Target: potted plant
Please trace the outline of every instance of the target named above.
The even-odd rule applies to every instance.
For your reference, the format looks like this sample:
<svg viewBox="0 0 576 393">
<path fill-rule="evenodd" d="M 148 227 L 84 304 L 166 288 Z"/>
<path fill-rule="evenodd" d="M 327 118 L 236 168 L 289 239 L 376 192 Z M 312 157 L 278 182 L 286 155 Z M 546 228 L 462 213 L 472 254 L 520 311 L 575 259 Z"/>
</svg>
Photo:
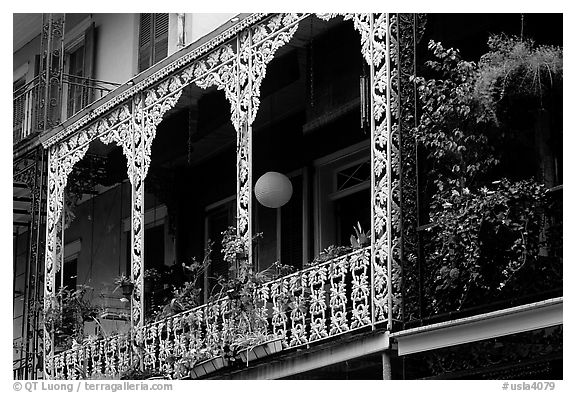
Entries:
<svg viewBox="0 0 576 393">
<path fill-rule="evenodd" d="M 44 318 L 44 322 L 54 334 L 55 338 L 55 346 L 59 349 L 64 350 L 71 347 L 74 342 L 81 342 L 84 337 L 84 322 L 91 321 L 97 321 L 98 314 L 100 310 L 99 306 L 94 306 L 86 297 L 88 291 L 90 287 L 83 285 L 74 290 L 64 287 L 60 288 L 54 301 L 50 306 L 43 314 Z"/>
<path fill-rule="evenodd" d="M 140 370 L 139 366 L 137 365 L 132 367 L 120 374 L 120 380 L 142 380 L 163 379 L 167 379 L 166 375 L 160 372 L 152 370 Z"/>
<path fill-rule="evenodd" d="M 134 288 L 134 284 L 132 280 L 128 277 L 126 275 L 122 274 L 113 281 L 116 286 L 114 290 L 115 291 L 120 288 L 122 289 L 122 293 L 125 297 L 129 298 L 130 297 L 132 293 Z"/>
<path fill-rule="evenodd" d="M 244 334 L 238 335 L 234 340 L 231 347 L 237 358 L 248 365 L 250 361 L 257 360 L 281 351 L 282 349 L 282 339 L 274 334 L 268 334 L 261 332 L 247 332 Z"/>
<path fill-rule="evenodd" d="M 259 287 L 267 281 L 275 277 L 275 273 L 280 274 L 289 270 L 284 266 L 276 263 L 269 268 L 262 272 L 255 272 L 248 258 L 245 243 L 237 236 L 235 227 L 229 227 L 223 234 L 222 247 L 225 259 L 233 269 L 230 273 L 232 277 L 222 286 L 232 304 L 231 314 L 233 330 L 228 334 L 230 342 L 230 348 L 233 354 L 245 363 L 271 354 L 280 351 L 282 347 L 280 338 L 267 333 L 267 321 L 266 316 L 256 295 Z M 258 239 L 262 234 L 257 234 L 252 241 Z"/>
<path fill-rule="evenodd" d="M 191 309 L 201 304 L 200 293 L 201 295 L 201 289 L 198 284 L 199 280 L 203 279 L 206 272 L 211 262 L 211 249 L 212 243 L 209 241 L 205 251 L 205 257 L 201 263 L 197 262 L 196 258 L 193 258 L 190 264 L 181 263 L 181 267 L 186 279 L 182 286 L 178 287 L 173 285 L 171 289 L 171 293 L 167 302 L 161 308 L 156 316 L 156 319 L 173 315 L 183 311 Z"/>
<path fill-rule="evenodd" d="M 229 274 L 227 278 L 219 277 L 217 293 L 211 296 L 210 300 L 217 300 L 227 297 L 231 305 L 229 318 L 231 322 L 229 329 L 224 333 L 224 337 L 220 347 L 215 351 L 211 348 L 206 348 L 180 358 L 176 363 L 176 370 L 175 375 L 189 377 L 194 379 L 202 377 L 235 363 L 239 360 L 246 363 L 272 354 L 282 349 L 281 338 L 271 334 L 267 334 L 267 321 L 256 294 L 260 285 L 279 276 L 292 272 L 292 267 L 283 265 L 277 262 L 264 271 L 260 272 L 254 272 L 248 258 L 248 254 L 243 241 L 238 237 L 234 227 L 230 227 L 223 233 L 222 246 L 222 252 L 229 267 Z M 176 291 L 171 307 L 181 304 L 184 299 L 195 299 L 196 292 L 192 291 L 193 285 L 185 285 L 180 291 Z M 204 272 L 209 261 L 205 260 L 202 264 L 193 264 L 187 268 L 193 279 L 188 283 L 193 284 L 198 275 L 193 272 Z M 252 240 L 259 238 L 262 234 L 257 234 Z M 206 254 L 210 255 L 210 246 Z"/>
<path fill-rule="evenodd" d="M 365 247 L 370 245 L 370 230 L 364 231 L 361 226 L 360 222 L 357 222 L 357 225 L 353 227 L 355 234 L 350 236 L 350 241 L 352 249 L 354 250 Z"/>
<path fill-rule="evenodd" d="M 214 372 L 227 366 L 234 362 L 234 358 L 228 345 L 225 344 L 216 351 L 210 351 L 207 347 L 193 354 L 192 356 L 184 357 L 179 366 L 184 368 L 188 374 L 189 377 L 193 379 L 197 379 Z"/>
</svg>

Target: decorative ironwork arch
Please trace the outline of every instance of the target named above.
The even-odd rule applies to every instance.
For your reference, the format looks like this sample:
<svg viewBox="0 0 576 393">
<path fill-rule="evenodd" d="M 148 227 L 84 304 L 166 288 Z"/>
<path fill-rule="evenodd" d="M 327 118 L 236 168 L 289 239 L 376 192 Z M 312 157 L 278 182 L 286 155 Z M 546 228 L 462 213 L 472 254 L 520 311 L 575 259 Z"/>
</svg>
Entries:
<svg viewBox="0 0 576 393">
<path fill-rule="evenodd" d="M 231 120 L 237 133 L 237 232 L 245 243 L 251 262 L 252 158 L 252 124 L 260 106 L 260 88 L 268 65 L 278 49 L 290 41 L 302 20 L 312 14 L 278 14 L 267 17 L 257 13 L 231 33 L 177 60 L 95 110 L 64 131 L 62 136 L 49 140 L 48 202 L 45 267 L 45 307 L 49 307 L 54 295 L 54 279 L 58 256 L 58 223 L 62 210 L 64 188 L 72 168 L 85 154 L 90 143 L 97 138 L 107 144 L 113 142 L 121 146 L 128 162 L 128 174 L 132 187 L 132 275 L 136 284 L 132 300 L 132 326 L 138 341 L 143 323 L 143 219 L 144 183 L 150 163 L 151 146 L 156 134 L 156 128 L 167 112 L 175 106 L 185 87 L 194 84 L 204 89 L 213 86 L 223 91 L 231 106 Z M 403 29 L 396 14 L 343 14 L 344 20 L 351 20 L 360 35 L 362 55 L 370 67 L 371 147 L 372 182 L 371 187 L 372 222 L 371 253 L 371 310 L 357 309 L 357 324 L 387 322 L 388 329 L 392 328 L 392 320 L 400 315 L 400 299 L 392 293 L 399 288 L 402 253 L 401 174 L 400 103 L 405 96 L 400 93 L 407 77 L 398 71 L 401 66 L 400 51 L 410 50 L 398 43 Z M 52 337 L 46 326 L 45 333 L 45 376 L 51 378 L 53 349 Z M 316 14 L 320 19 L 329 20 L 338 14 Z M 357 277 L 366 286 L 365 272 Z M 202 58 L 192 61 L 199 53 L 204 53 Z M 235 42 L 226 41 L 235 37 Z"/>
</svg>

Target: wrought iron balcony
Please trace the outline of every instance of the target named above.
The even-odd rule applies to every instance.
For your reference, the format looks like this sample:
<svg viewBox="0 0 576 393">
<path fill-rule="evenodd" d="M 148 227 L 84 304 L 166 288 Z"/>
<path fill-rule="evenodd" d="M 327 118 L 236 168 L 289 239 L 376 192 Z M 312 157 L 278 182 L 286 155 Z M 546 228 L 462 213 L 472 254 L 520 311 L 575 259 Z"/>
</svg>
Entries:
<svg viewBox="0 0 576 393">
<path fill-rule="evenodd" d="M 372 326 L 371 309 L 370 249 L 364 248 L 266 283 L 255 290 L 255 310 L 265 319 L 267 333 L 281 339 L 283 351 L 327 340 L 354 331 L 368 329 Z M 59 379 L 118 378 L 120 374 L 130 369 L 133 351 L 142 351 L 144 368 L 167 376 L 184 378 L 192 376 L 177 369 L 178 360 L 187 358 L 208 359 L 217 356 L 224 345 L 234 340 L 235 328 L 231 315 L 233 303 L 226 297 L 146 325 L 141 332 L 133 332 L 134 341 L 127 335 L 117 335 L 105 338 L 85 340 L 82 344 L 54 356 L 55 377 Z"/>
<path fill-rule="evenodd" d="M 13 94 L 13 143 L 17 143 L 31 135 L 48 128 L 44 110 L 46 101 L 44 84 L 38 75 L 31 81 L 15 90 Z M 67 74 L 63 74 L 61 84 L 59 88 L 60 100 L 48 100 L 52 106 L 60 102 L 59 108 L 60 120 L 64 121 L 116 88 L 119 84 Z"/>
</svg>

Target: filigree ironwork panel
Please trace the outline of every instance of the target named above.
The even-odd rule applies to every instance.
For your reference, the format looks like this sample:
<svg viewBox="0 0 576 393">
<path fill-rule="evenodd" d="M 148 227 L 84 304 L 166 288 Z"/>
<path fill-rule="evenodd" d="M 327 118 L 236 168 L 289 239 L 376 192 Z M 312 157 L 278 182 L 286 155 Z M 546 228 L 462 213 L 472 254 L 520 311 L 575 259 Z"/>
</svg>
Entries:
<svg viewBox="0 0 576 393">
<path fill-rule="evenodd" d="M 392 314 L 399 319 L 401 300 L 400 295 L 402 248 L 401 189 L 400 129 L 398 124 L 400 119 L 398 99 L 400 84 L 398 73 L 399 60 L 398 37 L 395 36 L 397 16 L 389 14 L 316 14 L 320 19 L 327 20 L 340 15 L 346 20 L 351 20 L 361 37 L 361 50 L 364 58 L 370 67 L 371 132 L 372 182 L 372 223 L 371 227 L 373 249 L 371 270 L 369 274 L 372 285 L 372 323 L 388 322 L 388 328 L 392 328 Z M 364 311 L 357 316 L 357 323 L 365 320 Z"/>
<path fill-rule="evenodd" d="M 409 309 L 408 303 L 417 303 L 416 293 L 410 293 L 402 292 L 402 288 L 407 288 L 401 282 L 415 278 L 417 258 L 417 240 L 416 227 L 419 225 L 417 221 L 417 170 L 415 161 L 417 153 L 416 140 L 412 129 L 416 126 L 416 98 L 415 86 L 412 79 L 416 74 L 415 45 L 422 36 L 425 23 L 424 15 L 412 14 L 398 14 L 397 40 L 398 44 L 398 73 L 400 113 L 400 118 L 398 122 L 401 152 L 400 156 L 401 166 L 401 177 L 400 182 L 402 218 L 402 246 L 401 267 L 400 271 L 393 270 L 394 299 L 401 305 L 393 317 L 399 320 L 409 319 L 413 311 Z M 396 295 L 402 295 L 401 300 Z M 410 297 L 412 301 L 406 300 Z"/>
<path fill-rule="evenodd" d="M 265 285 L 269 288 L 267 292 L 269 296 L 268 301 L 273 306 L 267 309 L 269 320 L 268 330 L 283 339 L 283 347 L 297 347 L 366 327 L 371 325 L 368 271 L 370 266 L 370 249 L 361 249 L 297 273 L 279 279 Z"/>
<path fill-rule="evenodd" d="M 46 235 L 44 307 L 46 311 L 54 301 L 54 278 L 60 264 L 62 244 L 62 214 L 64 203 L 64 192 L 71 172 L 75 164 L 79 162 L 85 155 L 91 142 L 100 137 L 107 143 L 114 140 L 114 135 L 124 135 L 124 140 L 118 139 L 118 141 L 124 144 L 124 151 L 131 160 L 131 145 L 128 141 L 128 131 L 124 130 L 127 122 L 131 119 L 130 113 L 126 111 L 126 106 L 118 108 L 105 117 L 60 143 L 49 148 L 48 163 L 47 216 Z M 51 372 L 50 355 L 53 350 L 51 336 L 45 326 L 44 343 L 45 360 L 45 372 L 48 378 Z"/>
<path fill-rule="evenodd" d="M 25 183 L 30 192 L 30 202 L 28 211 L 30 215 L 30 224 L 28 249 L 29 253 L 27 262 L 29 267 L 26 271 L 26 284 L 24 301 L 26 305 L 24 312 L 25 327 L 23 339 L 23 351 L 26 361 L 25 379 L 35 379 L 37 358 L 35 355 L 38 351 L 37 338 L 40 320 L 40 316 L 34 311 L 42 298 L 41 273 L 44 250 L 42 236 L 44 232 L 44 225 L 42 225 L 42 217 L 46 201 L 43 186 L 46 174 L 46 153 L 40 146 L 16 161 L 13 167 L 13 182 Z"/>
<path fill-rule="evenodd" d="M 178 72 L 203 56 L 219 48 L 226 42 L 236 37 L 239 32 L 244 30 L 255 23 L 265 18 L 268 14 L 256 13 L 245 18 L 241 21 L 233 25 L 225 31 L 204 44 L 190 51 L 136 84 L 120 93 L 80 118 L 61 132 L 49 138 L 44 144 L 45 147 L 49 147 L 60 142 L 92 122 L 100 118 L 107 113 L 120 105 L 126 104 L 135 96 L 167 77 Z"/>
<path fill-rule="evenodd" d="M 41 97 L 38 101 L 39 108 L 37 130 L 47 130 L 55 126 L 60 123 L 60 102 L 62 98 L 61 92 L 64 64 L 64 47 L 63 42 L 64 38 L 65 14 L 42 14 L 43 24 L 41 38 L 41 56 L 39 78 L 40 93 Z"/>
<path fill-rule="evenodd" d="M 67 144 L 50 148 L 48 159 L 47 220 L 44 277 L 44 310 L 48 311 L 56 302 L 54 288 L 55 275 L 58 270 L 62 253 L 62 224 L 61 215 L 63 207 L 63 199 L 67 178 L 73 167 L 82 157 L 86 152 L 88 145 L 81 149 L 76 149 L 71 153 L 63 155 L 69 151 Z M 44 368 L 45 374 L 49 379 L 53 372 L 52 367 L 53 343 L 51 331 L 53 327 L 44 325 L 44 353 L 45 357 Z"/>
<path fill-rule="evenodd" d="M 251 190 L 252 186 L 252 130 L 250 120 L 252 108 L 251 91 L 254 81 L 252 75 L 252 54 L 250 45 L 252 37 L 249 30 L 238 34 L 237 41 L 238 47 L 235 70 L 235 80 L 236 78 L 234 97 L 235 101 L 231 102 L 232 114 L 232 120 L 236 130 L 237 139 L 236 144 L 237 197 L 236 201 L 237 209 L 236 228 L 238 237 L 243 240 L 244 248 L 248 255 L 248 263 L 252 263 L 252 233 L 251 222 L 252 200 Z"/>
<path fill-rule="evenodd" d="M 397 71 L 395 67 L 397 51 L 393 49 L 397 43 L 391 33 L 397 20 L 391 14 L 374 14 L 371 19 L 372 29 L 371 37 L 372 53 L 370 66 L 372 109 L 372 165 L 373 169 L 372 192 L 372 241 L 374 249 L 373 260 L 374 322 L 388 322 L 388 328 L 392 327 L 392 311 L 395 306 L 392 297 L 392 269 L 398 270 L 401 246 L 400 187 L 399 133 L 397 124 L 399 116 L 398 111 Z"/>
<path fill-rule="evenodd" d="M 121 374 L 129 370 L 131 366 L 130 359 L 130 340 L 129 336 L 120 334 L 102 338 L 90 337 L 85 340 L 71 349 L 60 353 L 54 356 L 54 379 L 65 380 L 106 379 L 119 379 Z"/>
<path fill-rule="evenodd" d="M 370 248 L 364 248 L 256 287 L 254 294 L 254 309 L 266 326 L 261 327 L 263 332 L 282 339 L 283 348 L 294 348 L 310 344 L 356 330 L 370 328 L 369 285 L 366 275 L 370 265 Z M 234 303 L 227 298 L 223 298 L 143 326 L 139 332 L 140 339 L 137 343 L 146 370 L 160 372 L 175 378 L 189 377 L 184 365 L 190 358 L 197 362 L 221 355 L 224 347 L 232 342 L 246 327 L 242 318 L 235 318 Z M 56 379 L 118 378 L 119 374 L 130 369 L 130 346 L 133 342 L 128 334 L 103 338 L 89 338 L 80 345 L 54 356 Z"/>
</svg>

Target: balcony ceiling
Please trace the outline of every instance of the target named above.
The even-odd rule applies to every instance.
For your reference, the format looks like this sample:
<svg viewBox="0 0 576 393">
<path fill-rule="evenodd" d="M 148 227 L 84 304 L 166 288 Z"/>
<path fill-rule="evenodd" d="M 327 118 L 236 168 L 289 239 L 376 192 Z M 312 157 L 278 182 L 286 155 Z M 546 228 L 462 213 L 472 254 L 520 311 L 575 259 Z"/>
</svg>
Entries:
<svg viewBox="0 0 576 393">
<path fill-rule="evenodd" d="M 13 54 L 41 33 L 42 19 L 42 14 L 14 13 L 13 16 Z"/>
</svg>

